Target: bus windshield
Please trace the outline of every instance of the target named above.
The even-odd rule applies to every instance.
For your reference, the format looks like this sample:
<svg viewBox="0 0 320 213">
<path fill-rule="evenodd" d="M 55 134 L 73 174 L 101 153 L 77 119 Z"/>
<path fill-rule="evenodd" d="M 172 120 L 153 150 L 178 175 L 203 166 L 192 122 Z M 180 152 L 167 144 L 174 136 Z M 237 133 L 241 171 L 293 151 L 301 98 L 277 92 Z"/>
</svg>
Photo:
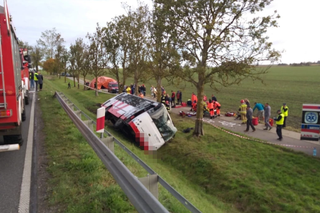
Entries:
<svg viewBox="0 0 320 213">
<path fill-rule="evenodd" d="M 174 127 L 173 123 L 169 114 L 167 110 L 164 106 L 165 105 L 161 105 L 161 107 L 155 111 L 149 113 L 153 121 L 157 127 L 163 138 L 165 142 L 166 142 L 172 138 L 175 134 L 177 131 L 176 127 Z"/>
</svg>

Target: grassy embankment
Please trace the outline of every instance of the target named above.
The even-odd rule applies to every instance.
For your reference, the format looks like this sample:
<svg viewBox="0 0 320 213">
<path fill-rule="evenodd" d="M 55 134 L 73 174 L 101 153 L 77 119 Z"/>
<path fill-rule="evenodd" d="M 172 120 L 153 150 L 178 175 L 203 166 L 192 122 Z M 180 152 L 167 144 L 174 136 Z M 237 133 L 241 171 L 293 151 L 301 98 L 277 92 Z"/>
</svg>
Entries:
<svg viewBox="0 0 320 213">
<path fill-rule="evenodd" d="M 261 76 L 264 82 L 264 85 L 259 81 L 245 80 L 239 85 L 235 85 L 228 87 L 218 86 L 219 91 L 217 92 L 212 89 L 207 85 L 205 87 L 205 93 L 208 97 L 215 94 L 222 106 L 222 111 L 225 112 L 230 111 L 234 112 L 237 111 L 241 99 L 248 98 L 252 105 L 256 102 L 264 103 L 268 102 L 272 108 L 272 114 L 276 116 L 276 110 L 280 108 L 284 102 L 289 106 L 289 112 L 288 123 L 289 129 L 300 130 L 302 103 L 319 103 L 320 97 L 320 85 L 319 81 L 320 77 L 320 66 L 304 66 L 300 67 L 286 66 L 274 66 L 269 70 L 268 74 Z M 192 85 L 188 84 L 183 88 L 169 84 L 164 79 L 163 84 L 167 92 L 176 91 L 179 89 L 183 91 L 183 100 L 185 101 L 191 97 L 191 93 L 196 92 L 196 88 Z M 156 84 L 154 80 L 151 80 L 147 82 L 143 82 L 147 88 L 147 93 L 150 94 L 150 87 Z M 130 77 L 126 83 L 131 84 L 133 81 Z M 88 76 L 88 80 L 93 77 Z"/>
<path fill-rule="evenodd" d="M 158 151 L 158 160 L 156 161 L 149 156 L 144 155 L 141 150 L 134 146 L 121 133 L 109 129 L 116 137 L 120 138 L 134 152 L 162 176 L 189 200 L 204 212 L 320 212 L 320 182 L 318 177 L 320 175 L 319 160 L 284 148 L 244 140 L 240 138 L 236 138 L 213 128 L 212 126 L 205 124 L 204 127 L 206 135 L 199 139 L 191 137 L 191 134 L 185 134 L 179 131 L 172 141 Z M 61 79 L 60 80 L 45 81 L 46 89 L 52 90 L 61 89 L 77 106 L 82 106 L 86 113 L 96 110 L 96 104 L 102 102 L 109 97 L 106 95 L 94 97 L 93 92 L 74 89 L 68 90 L 66 84 L 62 83 L 64 81 Z M 52 159 L 57 157 L 61 161 L 59 169 L 56 164 L 49 164 L 49 170 L 52 174 L 58 174 L 55 169 L 63 171 L 64 174 L 75 170 L 73 166 L 65 166 L 66 163 L 68 165 L 73 158 L 73 162 L 78 165 L 79 169 L 83 169 L 83 155 L 71 155 L 66 148 L 64 151 L 56 151 L 50 155 Z M 121 152 L 118 148 L 116 152 L 120 159 L 123 160 L 133 173 L 140 177 L 141 173 L 143 177 L 146 174 L 131 160 L 124 155 L 119 155 Z M 181 118 L 178 115 L 172 115 L 175 124 L 179 130 L 193 126 L 193 121 L 187 118 Z M 183 207 L 179 207 L 178 204 L 174 204 L 168 195 L 160 196 L 160 201 L 173 212 L 183 212 Z M 54 196 L 51 199 L 53 204 L 61 197 L 59 203 L 63 201 L 63 195 L 78 199 L 80 193 L 70 194 L 59 193 L 60 189 L 51 195 Z M 52 181 L 58 189 L 67 185 L 58 175 Z M 53 123 L 46 133 L 57 137 L 57 133 L 50 133 L 57 127 L 57 124 L 47 119 L 46 125 Z M 77 149 L 81 143 L 77 141 L 82 137 L 74 129 L 72 135 L 77 135 L 72 149 Z M 48 104 L 54 104 L 53 108 L 59 108 L 53 98 L 52 103 L 47 103 L 49 108 L 47 109 L 48 114 L 53 114 L 54 111 Z M 80 176 L 76 174 L 71 174 L 73 178 L 72 183 L 77 184 Z M 64 141 L 61 133 L 58 142 L 64 144 L 70 141 L 71 136 L 68 136 L 68 140 Z M 48 141 L 50 137 L 47 136 L 46 145 L 57 143 L 56 140 Z M 99 198 L 91 197 L 97 204 L 101 205 Z M 84 190 L 90 189 L 90 184 L 83 184 Z M 51 93 L 40 93 L 41 96 L 45 96 Z M 70 122 L 67 130 L 74 126 Z M 106 172 L 105 170 L 99 167 L 100 172 Z M 64 190 L 65 193 L 73 193 L 68 190 Z M 108 189 L 101 187 L 102 192 Z M 111 208 L 106 204 L 105 208 Z M 107 182 L 101 178 L 100 181 Z M 64 203 L 65 206 L 71 202 Z M 62 110 L 59 114 L 64 114 Z M 93 153 L 91 158 L 95 158 Z M 81 196 L 86 194 L 81 192 Z M 103 194 L 107 197 L 108 193 Z M 47 110 L 44 108 L 44 114 Z M 121 194 L 120 190 L 116 192 Z M 126 212 L 119 209 L 120 212 Z M 90 114 L 94 118 L 94 114 Z M 84 142 L 82 146 L 86 146 Z M 102 186 L 107 187 L 108 184 Z M 164 190 L 160 190 L 162 194 Z M 85 153 L 89 152 L 90 148 Z"/>
</svg>

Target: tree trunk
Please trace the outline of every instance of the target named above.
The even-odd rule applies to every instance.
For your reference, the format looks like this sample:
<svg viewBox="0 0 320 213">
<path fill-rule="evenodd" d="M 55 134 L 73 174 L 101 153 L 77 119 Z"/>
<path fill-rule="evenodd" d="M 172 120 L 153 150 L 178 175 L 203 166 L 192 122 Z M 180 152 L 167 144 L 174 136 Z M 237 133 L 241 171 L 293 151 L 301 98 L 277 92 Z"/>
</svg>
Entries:
<svg viewBox="0 0 320 213">
<path fill-rule="evenodd" d="M 85 78 L 86 80 L 86 75 L 83 75 L 83 77 L 84 81 L 83 79 L 84 85 L 84 90 L 86 90 L 86 82 Z"/>
<path fill-rule="evenodd" d="M 96 80 L 94 85 L 95 91 L 95 96 L 99 96 L 97 86 L 98 88 L 98 76 L 95 76 Z"/>
<path fill-rule="evenodd" d="M 203 85 L 204 79 L 204 72 L 203 74 L 199 74 L 199 82 L 197 86 L 197 96 L 198 100 L 197 105 L 197 110 L 195 126 L 194 130 L 193 135 L 197 136 L 201 136 L 204 135 L 203 124 L 203 105 L 204 87 L 204 83 Z"/>
<path fill-rule="evenodd" d="M 159 75 L 156 79 L 157 85 L 156 84 L 157 92 L 157 102 L 161 102 L 161 97 L 162 93 L 161 95 L 162 91 L 161 88 L 162 80 L 162 79 Z"/>
</svg>

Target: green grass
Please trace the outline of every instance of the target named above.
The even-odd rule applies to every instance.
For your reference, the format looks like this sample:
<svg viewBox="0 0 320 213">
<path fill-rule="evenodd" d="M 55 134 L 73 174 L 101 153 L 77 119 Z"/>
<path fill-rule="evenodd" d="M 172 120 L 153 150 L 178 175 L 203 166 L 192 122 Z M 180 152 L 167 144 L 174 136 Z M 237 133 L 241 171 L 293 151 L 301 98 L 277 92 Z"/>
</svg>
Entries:
<svg viewBox="0 0 320 213">
<path fill-rule="evenodd" d="M 320 77 L 320 66 L 304 66 L 300 67 L 286 66 L 275 66 L 269 69 L 268 73 L 261 76 L 264 82 L 264 85 L 259 81 L 253 81 L 249 79 L 244 80 L 240 85 L 235 85 L 227 87 L 218 86 L 219 92 L 215 91 L 206 84 L 204 93 L 209 97 L 213 94 L 215 95 L 222 106 L 222 112 L 230 111 L 235 112 L 237 111 L 241 99 L 248 98 L 253 106 L 255 102 L 265 103 L 268 102 L 272 109 L 273 116 L 276 116 L 276 111 L 281 107 L 283 103 L 286 103 L 289 108 L 289 116 L 287 122 L 289 127 L 296 130 L 300 130 L 302 103 L 317 103 L 320 99 L 320 85 L 319 81 Z M 163 85 L 167 92 L 176 91 L 179 89 L 183 91 L 183 100 L 185 101 L 191 97 L 192 92 L 197 92 L 195 87 L 188 83 L 186 87 L 171 85 L 164 78 Z M 156 85 L 154 79 L 147 82 L 139 82 L 145 84 L 147 89 L 146 93 L 150 95 L 149 87 Z M 130 84 L 133 82 L 132 78 L 129 78 L 126 83 Z M 89 75 L 87 79 L 91 79 Z"/>
<path fill-rule="evenodd" d="M 44 92 L 39 93 L 44 105 L 55 105 L 49 108 L 42 107 L 43 113 L 52 116 L 44 120 L 51 125 L 48 129 L 46 141 L 47 141 L 49 153 L 52 148 L 52 155 L 54 158 L 67 163 L 60 168 L 55 168 L 52 162 L 56 161 L 50 159 L 49 168 L 50 173 L 55 174 L 70 172 L 74 172 L 79 170 L 90 170 L 91 162 L 83 161 L 82 157 L 77 155 L 75 156 L 66 148 L 57 149 L 57 146 L 52 147 L 48 144 L 54 144 L 58 137 L 62 147 L 64 143 L 69 143 L 70 138 L 75 137 L 73 133 L 68 132 L 68 136 L 64 136 L 64 132 L 59 129 L 52 132 L 50 130 L 55 128 L 56 124 L 63 119 L 59 116 L 60 112 L 64 117 L 65 120 L 69 120 L 69 118 L 59 106 L 56 100 L 51 98 L 55 90 L 59 90 L 64 92 L 74 104 L 80 107 L 82 111 L 89 115 L 94 119 L 98 103 L 101 103 L 111 97 L 105 94 L 101 94 L 97 97 L 94 96 L 94 91 L 85 91 L 74 88 L 68 89 L 63 79 L 59 79 L 50 77 L 50 79 L 45 78 L 44 88 Z M 137 147 L 128 140 L 122 133 L 114 131 L 110 129 L 113 134 L 119 139 L 125 143 L 127 147 L 150 166 L 170 184 L 191 202 L 197 206 L 203 212 L 239 212 L 231 206 L 207 194 L 196 184 L 191 183 L 187 178 L 183 177 L 182 173 L 160 161 L 153 158 L 152 156 L 146 155 Z M 72 210 L 78 205 L 76 200 L 72 205 L 70 200 L 77 196 L 79 192 L 69 189 L 72 187 L 65 187 L 70 185 L 69 181 L 75 182 L 75 184 L 79 182 L 79 174 L 69 174 L 73 177 L 72 180 L 67 180 L 54 175 L 50 184 L 54 184 L 50 187 L 57 189 L 50 199 L 53 205 L 60 204 L 62 209 L 67 209 L 67 212 L 76 212 Z M 174 198 L 171 194 L 161 187 L 159 187 L 159 201 L 171 212 L 189 212 L 181 203 Z M 146 171 L 119 147 L 115 144 L 115 153 L 120 160 L 128 167 L 131 172 L 138 177 L 143 177 L 147 175 Z M 117 186 L 111 185 L 105 185 L 106 188 L 112 187 L 120 190 L 116 194 L 114 199 L 118 199 L 122 197 L 121 189 Z M 112 212 L 129 212 L 120 210 L 121 204 L 110 207 L 106 204 Z M 92 210 L 86 212 L 103 212 L 106 207 L 97 206 L 97 209 Z M 69 125 L 60 127 L 63 129 L 75 128 L 70 120 Z M 106 176 L 107 180 L 99 180 L 105 182 L 115 181 L 107 179 L 110 175 L 102 174 L 102 176 Z M 78 145 L 73 144 L 71 151 L 79 149 Z M 90 150 L 90 146 L 84 143 L 83 146 Z M 80 208 L 88 210 L 92 205 Z M 59 193 L 60 184 L 64 190 L 60 190 L 64 193 Z M 84 192 L 83 199 L 89 199 Z M 58 113 L 51 108 L 53 108 L 61 111 Z M 75 130 L 80 137 L 82 135 Z M 52 172 L 50 166 L 54 167 Z M 89 187 L 88 184 L 82 187 Z M 100 161 L 96 157 L 95 161 Z M 71 156 L 71 159 L 65 156 Z M 52 119 L 54 116 L 57 119 Z M 72 162 L 67 162 L 71 160 L 72 158 Z M 62 171 L 55 171 L 60 169 Z"/>
<path fill-rule="evenodd" d="M 174 139 L 160 149 L 157 153 L 157 160 L 145 154 L 135 146 L 120 132 L 115 131 L 111 128 L 107 127 L 109 131 L 122 141 L 131 150 L 163 177 L 184 196 L 203 212 L 275 212 L 320 212 L 320 180 L 319 159 L 281 147 L 254 142 L 231 136 L 214 128 L 207 124 L 203 124 L 206 135 L 200 138 L 194 138 L 191 133 L 187 134 L 180 132 L 185 128 L 194 126 L 194 121 L 187 118 L 182 118 L 177 115 L 172 115 L 175 124 L 179 131 Z M 86 113 L 94 112 L 97 107 L 97 103 L 101 103 L 110 97 L 105 94 L 95 97 L 93 91 L 84 91 L 73 88 L 68 90 L 62 79 L 50 81 L 45 80 L 45 85 L 49 85 L 52 92 L 56 89 L 63 91 L 77 106 L 81 106 Z M 116 154 L 135 175 L 139 177 L 145 176 L 146 172 L 118 148 L 116 147 Z M 167 192 L 160 187 L 160 201 L 172 212 L 188 212 L 176 202 Z M 94 118 L 95 114 L 89 114 Z M 56 182 L 62 182 L 58 178 Z"/>
</svg>

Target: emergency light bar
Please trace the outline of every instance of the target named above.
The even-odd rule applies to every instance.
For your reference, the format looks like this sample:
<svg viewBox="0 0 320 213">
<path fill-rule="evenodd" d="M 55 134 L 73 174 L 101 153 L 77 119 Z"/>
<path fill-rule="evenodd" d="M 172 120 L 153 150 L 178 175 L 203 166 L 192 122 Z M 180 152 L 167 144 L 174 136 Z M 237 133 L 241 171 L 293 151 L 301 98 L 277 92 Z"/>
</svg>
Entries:
<svg viewBox="0 0 320 213">
<path fill-rule="evenodd" d="M 12 110 L 10 109 L 6 109 L 8 110 L 0 110 L 0 118 L 5 117 L 11 117 L 12 115 Z"/>
</svg>

